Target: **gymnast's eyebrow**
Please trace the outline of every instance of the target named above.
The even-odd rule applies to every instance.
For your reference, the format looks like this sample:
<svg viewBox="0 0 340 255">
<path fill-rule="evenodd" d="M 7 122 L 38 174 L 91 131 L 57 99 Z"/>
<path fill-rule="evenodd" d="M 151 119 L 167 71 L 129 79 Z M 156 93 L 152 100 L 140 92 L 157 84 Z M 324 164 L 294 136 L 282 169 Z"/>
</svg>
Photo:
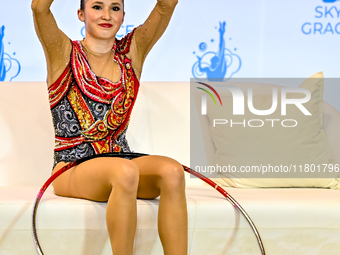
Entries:
<svg viewBox="0 0 340 255">
<path fill-rule="evenodd" d="M 115 3 L 111 3 L 111 5 L 120 5 L 120 3 L 118 2 L 113 2 Z M 92 4 L 103 4 L 103 2 L 97 1 Z"/>
</svg>

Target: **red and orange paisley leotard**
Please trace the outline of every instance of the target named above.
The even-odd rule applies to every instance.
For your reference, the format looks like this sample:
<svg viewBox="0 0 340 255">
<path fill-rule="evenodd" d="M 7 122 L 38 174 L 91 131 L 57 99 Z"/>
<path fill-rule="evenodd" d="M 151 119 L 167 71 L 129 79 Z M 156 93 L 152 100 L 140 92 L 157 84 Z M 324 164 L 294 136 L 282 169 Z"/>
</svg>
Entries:
<svg viewBox="0 0 340 255">
<path fill-rule="evenodd" d="M 104 78 L 97 77 L 91 70 L 87 58 L 80 41 L 72 41 L 72 49 L 70 62 L 62 74 L 56 82 L 49 87 L 49 98 L 52 115 L 55 134 L 54 166 L 61 161 L 68 162 L 92 155 L 110 152 L 131 152 L 125 136 L 131 113 L 139 88 L 139 82 L 132 68 L 131 60 L 125 55 L 129 52 L 133 31 L 120 40 L 116 40 L 115 44 L 112 48 L 115 50 L 114 59 L 120 67 L 121 75 L 119 82 L 114 83 Z"/>
</svg>

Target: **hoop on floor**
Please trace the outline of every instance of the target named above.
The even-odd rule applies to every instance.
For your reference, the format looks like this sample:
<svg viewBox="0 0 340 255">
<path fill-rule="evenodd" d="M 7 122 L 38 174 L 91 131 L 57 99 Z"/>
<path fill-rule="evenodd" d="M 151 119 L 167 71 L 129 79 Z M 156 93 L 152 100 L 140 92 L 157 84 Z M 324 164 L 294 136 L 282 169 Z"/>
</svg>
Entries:
<svg viewBox="0 0 340 255">
<path fill-rule="evenodd" d="M 99 154 L 77 160 L 65 166 L 53 174 L 45 183 L 40 190 L 36 198 L 34 205 L 32 216 L 32 233 L 35 246 L 37 251 L 39 255 L 44 255 L 42 248 L 41 248 L 37 234 L 36 225 L 36 220 L 37 210 L 41 199 L 44 193 L 50 184 L 59 176 L 71 168 L 91 159 L 101 157 L 128 157 L 135 158 L 143 156 L 148 156 L 149 154 L 136 153 L 132 152 L 125 153 L 109 153 Z M 221 193 L 229 202 L 241 212 L 248 222 L 256 237 L 262 255 L 266 254 L 262 240 L 258 231 L 255 225 L 249 216 L 246 212 L 236 200 L 227 192 L 220 186 L 213 181 L 199 173 L 193 170 L 186 166 L 182 165 L 185 171 L 199 178 Z"/>
</svg>

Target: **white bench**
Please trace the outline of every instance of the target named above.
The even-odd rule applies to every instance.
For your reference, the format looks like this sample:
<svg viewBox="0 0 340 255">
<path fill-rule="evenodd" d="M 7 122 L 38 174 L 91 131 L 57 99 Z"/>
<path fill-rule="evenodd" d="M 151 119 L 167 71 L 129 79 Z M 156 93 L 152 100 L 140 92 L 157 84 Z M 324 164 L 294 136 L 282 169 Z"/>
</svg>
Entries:
<svg viewBox="0 0 340 255">
<path fill-rule="evenodd" d="M 0 155 L 0 255 L 23 255 L 36 254 L 31 234 L 31 217 L 34 200 L 41 186 L 50 175 L 53 161 L 53 149 L 54 145 L 53 128 L 49 108 L 46 84 L 41 82 L 33 83 L 5 83 L 0 83 L 0 134 L 1 138 Z M 247 189 L 225 188 L 244 208 L 255 222 L 263 240 L 268 255 L 305 254 L 340 254 L 340 191 L 325 189 Z M 131 149 L 137 152 L 164 155 L 174 158 L 186 166 L 190 164 L 189 95 L 189 83 L 142 83 L 127 135 Z M 57 197 L 50 187 L 46 192 L 39 208 L 37 220 L 38 233 L 45 255 L 62 254 L 111 254 L 105 221 L 106 203 L 100 203 L 79 199 Z M 247 223 L 222 195 L 199 180 L 190 178 L 187 173 L 187 196 L 189 223 L 189 254 L 195 255 L 218 254 L 260 254 L 256 240 Z M 138 218 L 135 242 L 135 255 L 158 255 L 163 253 L 157 230 L 157 215 L 159 198 L 152 200 L 138 200 Z M 339 130 L 339 126 L 325 126 L 326 134 Z M 332 117 L 327 113 L 326 123 L 331 123 L 329 118 L 338 118 L 338 113 L 331 112 Z M 333 144 L 334 148 L 340 149 L 338 144 Z"/>
</svg>

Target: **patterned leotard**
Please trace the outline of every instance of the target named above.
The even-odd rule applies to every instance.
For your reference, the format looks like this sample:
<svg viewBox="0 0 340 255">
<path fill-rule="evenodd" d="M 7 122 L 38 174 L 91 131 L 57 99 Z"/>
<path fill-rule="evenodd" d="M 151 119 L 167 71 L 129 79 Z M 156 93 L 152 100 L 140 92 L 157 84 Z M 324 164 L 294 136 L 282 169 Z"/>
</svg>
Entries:
<svg viewBox="0 0 340 255">
<path fill-rule="evenodd" d="M 115 52 L 114 58 L 120 67 L 121 75 L 119 82 L 114 83 L 104 78 L 97 77 L 91 70 L 85 53 L 79 41 L 72 41 L 71 59 L 69 64 L 56 82 L 49 87 L 49 99 L 55 133 L 54 166 L 61 161 L 69 162 L 92 155 L 110 152 L 131 152 L 125 136 L 131 113 L 139 88 L 139 82 L 132 68 L 131 60 L 126 55 L 129 51 L 134 30 L 121 40 L 117 40 L 113 48 Z"/>
</svg>

